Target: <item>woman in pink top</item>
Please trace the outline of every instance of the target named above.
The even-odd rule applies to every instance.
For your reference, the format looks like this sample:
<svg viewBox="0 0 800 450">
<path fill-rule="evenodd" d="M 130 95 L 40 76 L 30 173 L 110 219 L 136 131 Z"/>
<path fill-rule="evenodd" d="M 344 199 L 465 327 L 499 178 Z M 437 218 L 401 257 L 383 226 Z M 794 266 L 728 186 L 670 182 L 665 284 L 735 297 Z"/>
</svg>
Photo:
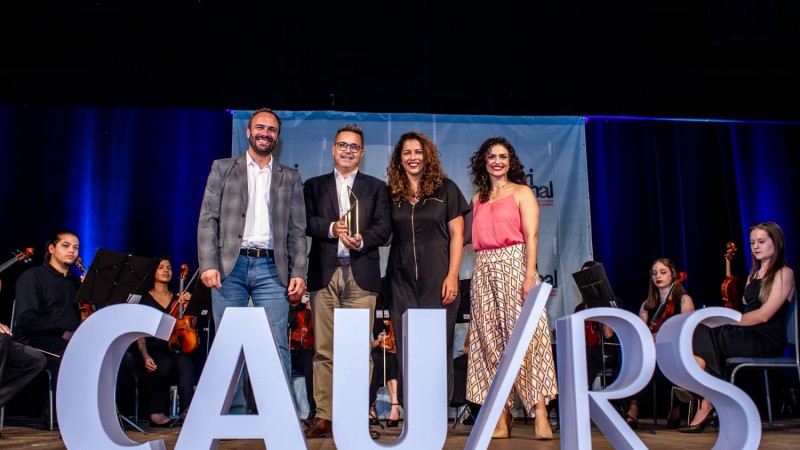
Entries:
<svg viewBox="0 0 800 450">
<path fill-rule="evenodd" d="M 472 244 L 477 256 L 473 272 L 471 288 L 471 315 L 467 380 L 467 401 L 483 404 L 503 352 L 529 291 L 542 281 L 536 270 L 539 207 L 531 188 L 526 185 L 524 170 L 510 142 L 502 137 L 493 137 L 486 140 L 471 158 L 471 173 L 477 192 L 472 199 L 473 209 Z M 543 311 L 535 333 L 526 353 L 514 386 L 527 412 L 533 412 L 535 417 L 535 438 L 540 439 L 552 439 L 552 432 L 547 418 L 546 403 L 557 395 L 556 375 L 546 312 Z M 508 438 L 513 424 L 512 410 L 514 397 L 513 391 L 509 396 L 494 433 L 493 438 Z"/>
</svg>

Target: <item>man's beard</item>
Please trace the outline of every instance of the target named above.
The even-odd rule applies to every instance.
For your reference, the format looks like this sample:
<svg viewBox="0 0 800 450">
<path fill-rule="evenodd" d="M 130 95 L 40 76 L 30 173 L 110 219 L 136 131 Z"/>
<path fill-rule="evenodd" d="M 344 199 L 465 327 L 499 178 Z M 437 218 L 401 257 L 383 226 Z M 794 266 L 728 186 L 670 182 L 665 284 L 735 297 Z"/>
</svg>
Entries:
<svg viewBox="0 0 800 450">
<path fill-rule="evenodd" d="M 271 141 L 264 147 L 260 146 L 258 140 L 251 137 L 250 144 L 253 149 L 255 153 L 261 156 L 265 156 L 270 155 L 273 151 L 277 143 L 276 141 Z"/>
</svg>

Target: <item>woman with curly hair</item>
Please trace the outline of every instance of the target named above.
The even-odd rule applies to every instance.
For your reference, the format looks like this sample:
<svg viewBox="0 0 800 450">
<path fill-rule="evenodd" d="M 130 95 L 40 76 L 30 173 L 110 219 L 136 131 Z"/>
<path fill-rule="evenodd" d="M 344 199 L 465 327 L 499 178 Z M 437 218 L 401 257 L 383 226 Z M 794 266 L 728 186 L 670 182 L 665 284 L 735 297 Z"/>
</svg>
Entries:
<svg viewBox="0 0 800 450">
<path fill-rule="evenodd" d="M 526 185 L 523 167 L 511 143 L 505 137 L 491 137 L 484 142 L 471 158 L 470 166 L 473 183 L 477 191 L 472 200 L 473 210 L 472 243 L 476 256 L 471 285 L 471 316 L 467 376 L 467 401 L 483 405 L 495 375 L 502 355 L 529 291 L 542 282 L 537 272 L 537 244 L 539 213 L 538 203 L 531 188 Z M 527 412 L 535 413 L 535 439 L 552 439 L 552 431 L 548 421 L 546 403 L 557 395 L 556 374 L 546 311 L 543 310 L 515 381 L 514 386 Z M 493 435 L 494 438 L 508 438 L 513 424 L 512 410 L 514 398 L 513 391 L 509 396 Z"/>
<path fill-rule="evenodd" d="M 448 403 L 453 394 L 453 342 L 458 306 L 458 279 L 464 242 L 464 216 L 470 209 L 465 198 L 455 183 L 446 177 L 442 169 L 436 145 L 422 132 L 412 131 L 402 134 L 395 146 L 387 171 L 391 210 L 392 238 L 386 273 L 389 287 L 390 314 L 395 335 L 399 366 L 399 390 L 402 395 L 402 322 L 403 314 L 410 308 L 442 308 L 446 310 L 447 324 L 447 351 Z"/>
</svg>

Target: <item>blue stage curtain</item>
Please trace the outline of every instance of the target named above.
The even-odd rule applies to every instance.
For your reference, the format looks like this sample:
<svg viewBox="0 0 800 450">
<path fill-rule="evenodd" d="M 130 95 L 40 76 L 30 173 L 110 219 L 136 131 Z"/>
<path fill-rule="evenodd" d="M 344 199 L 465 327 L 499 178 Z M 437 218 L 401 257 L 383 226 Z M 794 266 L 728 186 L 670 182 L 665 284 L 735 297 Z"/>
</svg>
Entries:
<svg viewBox="0 0 800 450">
<path fill-rule="evenodd" d="M 721 305 L 720 287 L 725 277 L 724 257 L 728 240 L 739 247 L 731 268 L 742 277 L 749 269 L 748 227 L 760 221 L 777 221 L 786 232 L 788 261 L 798 269 L 798 153 L 800 133 L 799 124 L 630 119 L 593 117 L 587 119 L 586 134 L 594 256 L 605 265 L 616 294 L 621 297 L 627 310 L 636 311 L 646 295 L 650 263 L 659 256 L 673 259 L 688 275 L 686 286 L 699 307 Z M 231 155 L 232 123 L 230 112 L 223 110 L 69 107 L 0 106 L 0 210 L 4 232 L 0 241 L 0 255 L 18 248 L 35 247 L 34 265 L 41 263 L 45 241 L 54 230 L 64 227 L 76 231 L 81 239 L 81 253 L 88 268 L 97 247 L 151 257 L 167 253 L 177 265 L 184 263 L 196 270 L 196 224 L 205 183 L 212 160 Z M 14 280 L 25 267 L 18 264 L 1 274 L 0 321 L 7 321 Z"/>
<path fill-rule="evenodd" d="M 800 124 L 598 118 L 589 118 L 586 125 L 588 169 L 595 259 L 603 262 L 616 294 L 622 298 L 626 309 L 636 312 L 647 295 L 650 264 L 658 257 L 670 257 L 687 275 L 685 286 L 699 308 L 703 306 L 722 306 L 721 284 L 725 279 L 726 242 L 733 241 L 738 249 L 730 267 L 734 274 L 745 278 L 750 266 L 750 257 L 748 228 L 758 222 L 773 221 L 781 225 L 786 236 L 788 262 L 797 270 L 800 230 L 798 226 L 798 149 L 800 145 Z"/>
<path fill-rule="evenodd" d="M 0 106 L 0 214 L 4 231 L 0 240 L 0 260 L 5 261 L 16 248 L 34 247 L 33 265 L 41 264 L 45 242 L 56 229 L 65 228 L 75 231 L 81 240 L 81 255 L 87 268 L 98 248 L 151 257 L 164 254 L 171 256 L 177 271 L 180 264 L 187 263 L 193 272 L 197 267 L 196 234 L 197 220 L 206 179 L 213 159 L 230 156 L 231 146 L 231 114 L 223 110 Z M 0 295 L 13 298 L 13 283 L 25 266 L 17 264 L 0 275 L 3 285 Z M 1 301 L 0 321 L 7 323 L 10 302 Z"/>
</svg>

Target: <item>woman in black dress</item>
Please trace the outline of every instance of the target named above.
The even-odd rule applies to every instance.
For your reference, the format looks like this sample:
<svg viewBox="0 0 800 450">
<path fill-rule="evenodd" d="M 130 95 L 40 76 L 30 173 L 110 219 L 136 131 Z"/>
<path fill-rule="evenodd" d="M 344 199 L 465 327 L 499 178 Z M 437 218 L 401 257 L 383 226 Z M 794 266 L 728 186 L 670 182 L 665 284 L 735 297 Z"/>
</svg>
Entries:
<svg viewBox="0 0 800 450">
<path fill-rule="evenodd" d="M 693 300 L 681 284 L 681 278 L 676 265 L 672 260 L 665 258 L 658 258 L 652 263 L 651 268 L 648 296 L 640 307 L 639 316 L 650 328 L 654 341 L 661 324 L 674 315 L 692 312 L 695 308 Z M 634 429 L 638 428 L 639 405 L 641 397 L 652 392 L 652 385 L 654 381 L 659 392 L 669 391 L 671 393 L 672 383 L 663 374 L 657 366 L 654 375 L 649 384 L 641 391 L 629 400 L 626 421 Z M 676 428 L 680 426 L 680 407 L 676 406 L 670 411 L 667 422 L 668 428 Z M 672 309 L 671 314 L 666 314 Z"/>
<path fill-rule="evenodd" d="M 464 216 L 471 209 L 456 184 L 443 173 L 437 147 L 426 135 L 417 131 L 403 133 L 395 146 L 387 172 L 391 206 L 392 240 L 386 273 L 390 292 L 390 313 L 398 352 L 400 400 L 402 397 L 402 315 L 410 308 L 444 308 L 447 312 L 447 351 L 448 401 L 453 395 L 453 343 L 458 304 L 458 280 L 464 242 Z"/>
<path fill-rule="evenodd" d="M 724 363 L 727 358 L 758 356 L 762 357 L 781 356 L 786 348 L 785 322 L 795 287 L 794 273 L 787 265 L 783 232 L 779 225 L 773 222 L 762 222 L 750 228 L 751 268 L 744 291 L 744 311 L 740 322 L 713 328 L 700 325 L 693 336 L 693 348 L 696 360 L 702 368 L 719 378 L 726 378 Z M 681 432 L 701 433 L 709 423 L 715 420 L 716 414 L 708 398 L 704 400 L 690 425 L 677 429 Z"/>
<path fill-rule="evenodd" d="M 173 376 L 177 371 L 178 383 L 178 393 L 183 417 L 188 410 L 193 397 L 195 377 L 193 363 L 189 354 L 173 352 L 168 346 L 168 342 L 154 337 L 138 338 L 137 344 L 142 356 L 145 370 L 156 374 L 156 381 L 150 396 L 150 427 L 168 427 L 174 424 L 170 417 L 166 415 L 169 392 Z M 178 298 L 178 294 L 169 290 L 169 283 L 172 279 L 173 272 L 170 259 L 161 256 L 153 277 L 153 286 L 141 297 L 140 304 L 153 307 L 166 314 L 170 314 L 170 305 Z M 182 302 L 188 300 L 190 294 L 184 293 L 182 297 Z"/>
</svg>

